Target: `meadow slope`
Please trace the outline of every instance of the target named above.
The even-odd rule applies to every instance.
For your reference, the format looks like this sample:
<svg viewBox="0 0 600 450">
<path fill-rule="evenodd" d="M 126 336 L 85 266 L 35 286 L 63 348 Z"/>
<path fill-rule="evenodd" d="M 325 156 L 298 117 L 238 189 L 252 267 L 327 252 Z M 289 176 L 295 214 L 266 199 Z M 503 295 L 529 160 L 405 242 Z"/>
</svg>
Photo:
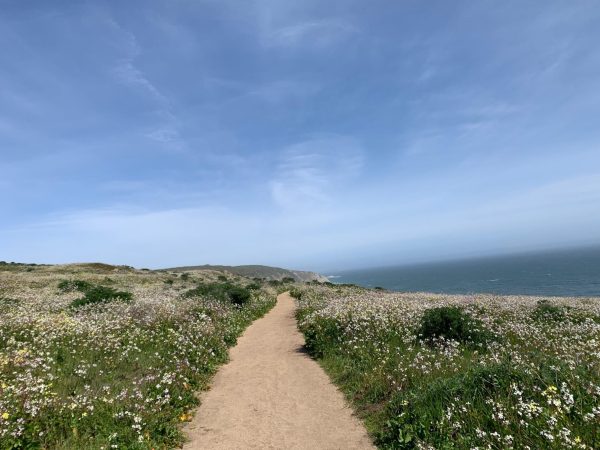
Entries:
<svg viewBox="0 0 600 450">
<path fill-rule="evenodd" d="M 548 298 L 482 295 L 456 296 L 419 293 L 411 294 L 391 293 L 348 286 L 321 286 L 311 285 L 293 291 L 300 305 L 297 316 L 309 350 L 341 388 L 363 419 L 379 447 L 398 449 L 556 449 L 561 448 L 592 449 L 600 447 L 600 298 Z"/>
<path fill-rule="evenodd" d="M 265 313 L 275 304 L 276 291 L 272 285 L 263 285 L 241 277 L 227 277 L 215 271 L 199 271 L 192 273 L 158 273 L 100 264 L 64 266 L 21 266 L 4 264 L 0 268 L 0 448 L 95 449 L 123 448 L 132 449 L 173 448 L 183 443 L 181 425 L 192 418 L 191 411 L 198 403 L 196 391 L 205 388 L 219 365 L 228 359 L 228 348 L 251 322 Z"/>
</svg>

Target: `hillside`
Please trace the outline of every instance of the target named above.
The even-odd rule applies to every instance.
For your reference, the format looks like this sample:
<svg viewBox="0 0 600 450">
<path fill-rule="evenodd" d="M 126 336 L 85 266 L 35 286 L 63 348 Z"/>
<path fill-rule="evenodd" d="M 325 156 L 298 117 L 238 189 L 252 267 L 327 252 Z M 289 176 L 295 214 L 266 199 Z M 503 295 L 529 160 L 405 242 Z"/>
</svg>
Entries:
<svg viewBox="0 0 600 450">
<path fill-rule="evenodd" d="M 219 278 L 220 272 L 205 270 L 184 275 L 96 263 L 47 266 L 8 263 L 0 266 L 0 449 L 31 449 L 36 448 L 74 450 L 180 448 L 185 438 L 180 425 L 190 420 L 197 403 L 196 392 L 207 387 L 217 367 L 228 360 L 228 347 L 233 346 L 245 328 L 275 305 L 277 288 L 242 277 L 231 277 L 225 282 Z"/>
<path fill-rule="evenodd" d="M 324 282 L 328 281 L 327 277 L 315 272 L 292 270 L 282 268 L 259 265 L 245 265 L 235 266 L 213 265 L 202 265 L 198 266 L 188 266 L 165 269 L 164 270 L 180 272 L 179 271 L 209 270 L 224 271 L 232 273 L 236 275 L 252 278 L 263 278 L 271 280 L 280 280 L 286 277 L 290 277 L 297 281 L 317 281 Z"/>
</svg>

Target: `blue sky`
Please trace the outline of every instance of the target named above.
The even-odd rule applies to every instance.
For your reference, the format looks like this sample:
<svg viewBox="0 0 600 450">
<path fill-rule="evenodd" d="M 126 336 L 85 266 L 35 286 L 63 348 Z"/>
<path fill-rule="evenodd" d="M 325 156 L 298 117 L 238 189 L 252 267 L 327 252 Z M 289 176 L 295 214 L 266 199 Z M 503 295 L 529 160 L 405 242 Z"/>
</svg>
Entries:
<svg viewBox="0 0 600 450">
<path fill-rule="evenodd" d="M 596 1 L 552 2 L 530 1 L 300 1 L 264 0 L 63 2 L 0 0 L 0 245 L 0 259 L 36 262 L 101 261 L 147 267 L 208 263 L 259 263 L 320 270 L 330 270 L 600 243 L 600 6 Z"/>
</svg>

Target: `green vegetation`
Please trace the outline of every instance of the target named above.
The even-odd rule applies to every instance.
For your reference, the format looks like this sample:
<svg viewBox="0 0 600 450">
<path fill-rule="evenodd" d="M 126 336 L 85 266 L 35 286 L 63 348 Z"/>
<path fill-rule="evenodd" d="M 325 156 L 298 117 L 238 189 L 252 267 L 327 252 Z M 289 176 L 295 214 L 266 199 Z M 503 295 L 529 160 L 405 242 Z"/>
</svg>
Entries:
<svg viewBox="0 0 600 450">
<path fill-rule="evenodd" d="M 300 300 L 302 296 L 302 290 L 296 287 L 292 287 L 289 292 L 292 297 L 298 300 Z"/>
<path fill-rule="evenodd" d="M 87 281 L 81 280 L 63 280 L 58 283 L 59 290 L 64 293 L 78 291 L 85 295 L 81 298 L 75 299 L 70 303 L 71 308 L 77 308 L 91 304 L 104 303 L 115 301 L 130 302 L 132 299 L 132 294 L 125 291 L 118 291 L 113 288 L 100 285 L 95 285 Z M 105 282 L 111 282 L 113 281 L 105 276 Z"/>
<path fill-rule="evenodd" d="M 130 302 L 132 299 L 132 294 L 124 291 L 118 291 L 113 288 L 102 286 L 94 286 L 84 290 L 84 297 L 72 301 L 70 305 L 73 309 L 92 304 L 103 303 L 114 301 Z"/>
<path fill-rule="evenodd" d="M 199 283 L 197 287 L 186 292 L 185 296 L 189 298 L 192 297 L 207 297 L 222 301 L 228 301 L 237 306 L 242 306 L 251 300 L 251 292 L 246 288 L 232 284 L 228 282 L 222 283 L 213 283 Z"/>
<path fill-rule="evenodd" d="M 228 294 L 229 298 L 233 304 L 241 306 L 247 303 L 251 299 L 251 295 L 250 291 L 244 288 L 240 287 L 234 287 L 228 290 Z"/>
<path fill-rule="evenodd" d="M 314 272 L 296 271 L 275 267 L 258 265 L 225 266 L 221 265 L 204 265 L 200 266 L 190 266 L 167 269 L 164 270 L 176 271 L 207 270 L 219 271 L 247 278 L 252 278 L 256 281 L 267 280 L 282 280 L 284 277 L 293 281 L 307 281 L 315 279 L 323 279 L 320 275 Z"/>
<path fill-rule="evenodd" d="M 487 295 L 467 296 L 385 293 L 353 287 L 311 285 L 294 292 L 299 304 L 297 316 L 308 350 L 321 364 L 353 404 L 380 448 L 393 449 L 509 449 L 556 449 L 561 448 L 592 449 L 600 446 L 600 299 L 548 299 Z"/>
<path fill-rule="evenodd" d="M 537 302 L 537 305 L 532 314 L 532 316 L 535 320 L 542 321 L 548 321 L 561 322 L 567 319 L 567 315 L 566 313 L 567 307 L 564 306 L 562 307 L 551 304 L 548 300 L 541 300 Z"/>
<path fill-rule="evenodd" d="M 178 447 L 182 442 L 181 424 L 191 419 L 190 410 L 197 405 L 196 390 L 204 389 L 219 365 L 227 360 L 228 348 L 251 322 L 269 310 L 275 303 L 275 292 L 266 287 L 250 292 L 240 287 L 216 282 L 213 275 L 194 272 L 194 280 L 202 280 L 194 295 L 182 295 L 182 283 L 166 283 L 163 273 L 124 270 L 111 275 L 111 287 L 106 287 L 106 267 L 58 266 L 41 268 L 36 272 L 10 271 L 0 272 L 0 449 L 162 449 Z M 73 303 L 87 307 L 74 309 Z"/>
<path fill-rule="evenodd" d="M 474 345 L 485 345 L 492 337 L 491 333 L 485 329 L 483 323 L 479 320 L 474 318 L 462 308 L 455 306 L 443 306 L 429 309 L 425 312 L 420 321 L 420 326 L 417 333 L 418 337 L 430 344 L 434 344 L 442 340 L 455 341 L 465 344 Z"/>
<path fill-rule="evenodd" d="M 58 289 L 63 292 L 71 292 L 75 291 L 84 292 L 92 287 L 92 284 L 86 281 L 80 280 L 61 280 L 58 285 Z"/>
</svg>

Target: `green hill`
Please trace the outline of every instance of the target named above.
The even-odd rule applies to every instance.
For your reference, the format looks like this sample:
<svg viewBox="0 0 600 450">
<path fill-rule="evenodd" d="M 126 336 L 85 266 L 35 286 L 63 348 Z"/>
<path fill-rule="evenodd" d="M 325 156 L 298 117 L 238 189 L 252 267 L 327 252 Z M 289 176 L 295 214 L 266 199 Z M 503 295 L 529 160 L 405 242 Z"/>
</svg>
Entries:
<svg viewBox="0 0 600 450">
<path fill-rule="evenodd" d="M 315 272 L 292 270 L 282 268 L 259 265 L 244 265 L 236 266 L 214 265 L 200 265 L 198 266 L 188 266 L 164 269 L 165 270 L 178 272 L 183 271 L 206 270 L 211 270 L 229 272 L 241 276 L 252 278 L 264 278 L 270 280 L 280 280 L 286 277 L 294 278 L 297 281 L 311 281 L 316 280 L 322 282 L 329 281 L 326 277 Z"/>
</svg>

